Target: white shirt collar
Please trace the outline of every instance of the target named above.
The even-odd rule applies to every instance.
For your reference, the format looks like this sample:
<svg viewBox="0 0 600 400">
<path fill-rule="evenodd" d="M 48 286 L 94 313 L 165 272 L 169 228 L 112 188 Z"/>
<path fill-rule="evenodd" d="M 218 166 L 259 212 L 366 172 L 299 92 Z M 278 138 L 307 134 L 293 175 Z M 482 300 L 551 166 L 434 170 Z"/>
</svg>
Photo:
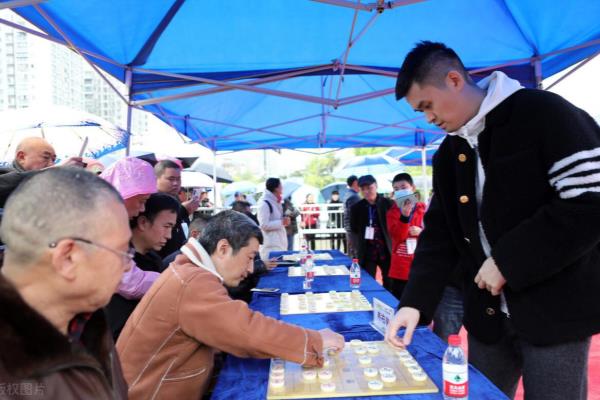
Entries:
<svg viewBox="0 0 600 400">
<path fill-rule="evenodd" d="M 196 239 L 191 237 L 185 245 L 181 249 L 182 253 L 188 257 L 195 265 L 208 271 L 220 279 L 221 282 L 223 282 L 223 277 L 218 273 L 210 256 L 207 252 L 202 246 Z"/>
</svg>

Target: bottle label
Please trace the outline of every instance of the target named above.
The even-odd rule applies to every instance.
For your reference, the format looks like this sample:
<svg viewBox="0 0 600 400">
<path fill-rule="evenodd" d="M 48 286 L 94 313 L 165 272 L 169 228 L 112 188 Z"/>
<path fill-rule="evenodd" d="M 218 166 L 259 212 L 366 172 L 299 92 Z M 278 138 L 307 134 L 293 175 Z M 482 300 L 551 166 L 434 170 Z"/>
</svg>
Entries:
<svg viewBox="0 0 600 400">
<path fill-rule="evenodd" d="M 361 279 L 360 277 L 351 277 L 350 280 L 350 284 L 355 285 L 360 285 Z"/>
<path fill-rule="evenodd" d="M 465 365 L 452 365 L 444 364 L 443 367 L 444 395 L 448 397 L 453 397 L 460 398 L 468 396 L 468 367 Z"/>
<path fill-rule="evenodd" d="M 315 275 L 314 271 L 307 271 L 305 275 L 307 279 L 313 279 L 314 277 L 314 273 Z"/>
</svg>

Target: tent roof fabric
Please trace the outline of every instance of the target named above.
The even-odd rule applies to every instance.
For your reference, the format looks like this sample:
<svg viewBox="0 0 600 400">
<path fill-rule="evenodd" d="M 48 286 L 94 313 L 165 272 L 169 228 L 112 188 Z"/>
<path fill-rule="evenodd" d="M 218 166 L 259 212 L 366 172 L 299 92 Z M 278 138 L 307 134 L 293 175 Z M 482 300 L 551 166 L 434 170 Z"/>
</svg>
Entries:
<svg viewBox="0 0 600 400">
<path fill-rule="evenodd" d="M 202 1 L 167 0 L 156 2 L 141 0 L 108 0 L 100 2 L 51 0 L 37 5 L 17 8 L 16 12 L 58 41 L 71 43 L 96 65 L 123 82 L 131 83 L 131 103 L 155 114 L 191 139 L 214 150 L 232 150 L 274 148 L 335 148 L 381 146 L 425 146 L 440 138 L 444 133 L 430 126 L 403 101 L 393 99 L 394 74 L 406 55 L 418 40 L 442 41 L 456 50 L 476 78 L 487 74 L 490 68 L 500 68 L 529 87 L 536 86 L 536 79 L 550 76 L 600 51 L 600 1 L 573 0 L 557 6 L 545 0 L 442 0 L 418 2 L 385 2 L 385 6 L 403 3 L 409 4 L 379 11 L 353 10 L 365 6 L 354 0 L 333 2 L 264 0 L 259 2 L 206 0 Z M 330 3 L 343 3 L 349 7 L 336 6 Z"/>
</svg>

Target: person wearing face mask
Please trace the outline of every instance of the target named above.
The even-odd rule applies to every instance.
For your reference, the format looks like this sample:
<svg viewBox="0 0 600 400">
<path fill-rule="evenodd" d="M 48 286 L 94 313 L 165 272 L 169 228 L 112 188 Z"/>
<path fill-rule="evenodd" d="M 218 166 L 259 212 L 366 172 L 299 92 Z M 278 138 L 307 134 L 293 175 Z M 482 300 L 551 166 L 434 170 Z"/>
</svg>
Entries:
<svg viewBox="0 0 600 400">
<path fill-rule="evenodd" d="M 391 285 L 391 292 L 396 298 L 400 299 L 405 286 L 408 280 L 409 273 L 417 243 L 417 239 L 421 232 L 423 227 L 423 219 L 427 205 L 421 202 L 416 202 L 414 197 L 415 187 L 411 175 L 407 173 L 399 173 L 393 179 L 392 184 L 394 191 L 394 196 L 395 202 L 388 211 L 386 216 L 388 229 L 392 244 L 391 260 L 389 274 Z"/>
</svg>

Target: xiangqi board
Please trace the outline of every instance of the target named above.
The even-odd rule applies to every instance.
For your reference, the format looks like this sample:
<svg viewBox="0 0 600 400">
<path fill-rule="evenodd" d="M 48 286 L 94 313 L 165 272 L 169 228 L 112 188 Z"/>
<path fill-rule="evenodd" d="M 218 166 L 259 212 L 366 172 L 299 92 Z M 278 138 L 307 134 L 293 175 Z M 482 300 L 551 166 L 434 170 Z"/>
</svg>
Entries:
<svg viewBox="0 0 600 400">
<path fill-rule="evenodd" d="M 437 393 L 438 389 L 411 354 L 406 350 L 396 350 L 383 341 L 367 342 L 354 340 L 346 344 L 342 352 L 336 355 L 326 356 L 323 368 L 303 368 L 298 364 L 276 359 L 271 361 L 267 399 L 286 399 L 348 397 L 426 393 Z"/>
<path fill-rule="evenodd" d="M 280 315 L 321 313 L 347 312 L 366 311 L 372 311 L 372 306 L 366 297 L 358 290 L 354 290 L 351 292 L 344 292 L 330 291 L 326 293 L 316 293 L 308 292 L 304 294 L 291 295 L 288 293 L 281 294 L 280 311 Z"/>
</svg>

